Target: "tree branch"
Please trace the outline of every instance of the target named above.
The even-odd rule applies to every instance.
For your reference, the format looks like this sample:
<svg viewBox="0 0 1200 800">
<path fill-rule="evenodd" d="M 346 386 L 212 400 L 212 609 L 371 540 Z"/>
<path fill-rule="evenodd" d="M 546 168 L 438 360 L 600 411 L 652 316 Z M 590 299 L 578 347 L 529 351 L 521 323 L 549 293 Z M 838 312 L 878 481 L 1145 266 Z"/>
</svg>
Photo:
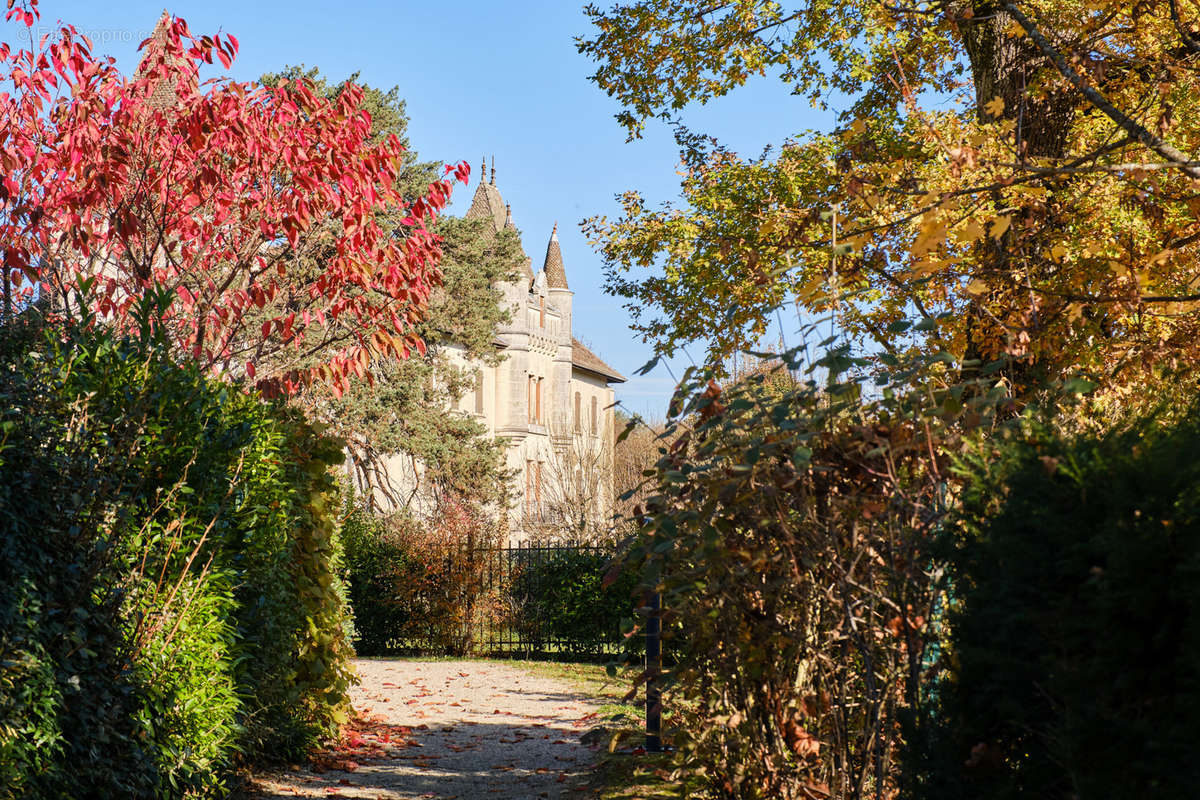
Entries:
<svg viewBox="0 0 1200 800">
<path fill-rule="evenodd" d="M 1010 0 L 1004 3 L 1004 8 L 1026 32 L 1032 41 L 1055 66 L 1088 100 L 1095 107 L 1111 119 L 1132 138 L 1154 151 L 1192 178 L 1200 179 L 1200 170 L 1188 156 L 1152 133 L 1111 104 L 1098 90 L 1088 84 L 1080 74 L 1073 69 L 1062 54 L 1051 45 L 1032 20 L 1028 17 Z"/>
<path fill-rule="evenodd" d="M 1189 52 L 1196 54 L 1200 54 L 1200 41 L 1189 31 L 1183 25 L 1178 10 L 1178 0 L 1170 0 L 1170 12 L 1172 20 L 1181 39 Z"/>
</svg>

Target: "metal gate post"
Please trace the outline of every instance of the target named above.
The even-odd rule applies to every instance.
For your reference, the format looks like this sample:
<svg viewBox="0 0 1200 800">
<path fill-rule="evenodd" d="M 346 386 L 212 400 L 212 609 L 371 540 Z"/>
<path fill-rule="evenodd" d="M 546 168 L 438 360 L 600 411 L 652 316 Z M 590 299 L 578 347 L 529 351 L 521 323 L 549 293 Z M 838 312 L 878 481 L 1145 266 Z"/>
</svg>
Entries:
<svg viewBox="0 0 1200 800">
<path fill-rule="evenodd" d="M 661 714 L 662 710 L 661 689 L 658 684 L 661 673 L 661 594 L 657 591 L 650 594 L 648 605 L 649 611 L 646 626 L 646 732 L 645 749 L 649 752 L 663 752 L 661 737 Z"/>
</svg>

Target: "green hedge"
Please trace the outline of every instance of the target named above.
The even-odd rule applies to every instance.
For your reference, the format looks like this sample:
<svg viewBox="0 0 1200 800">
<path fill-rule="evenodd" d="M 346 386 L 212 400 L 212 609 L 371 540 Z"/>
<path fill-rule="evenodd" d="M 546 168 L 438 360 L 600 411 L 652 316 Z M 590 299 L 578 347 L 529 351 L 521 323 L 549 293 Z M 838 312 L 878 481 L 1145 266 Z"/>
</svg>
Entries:
<svg viewBox="0 0 1200 800">
<path fill-rule="evenodd" d="M 625 641 L 622 631 L 622 622 L 632 619 L 635 602 L 634 591 L 640 581 L 632 570 L 621 570 L 609 586 L 602 585 L 612 559 L 611 554 L 596 550 L 576 550 L 562 549 L 539 558 L 531 556 L 519 569 L 509 590 L 517 610 L 515 619 L 526 627 L 525 634 L 532 638 L 542 637 L 562 642 L 568 654 L 590 653 Z M 639 653 L 644 645 L 644 636 L 629 638 L 629 646 Z"/>
<path fill-rule="evenodd" d="M 915 742 L 919 755 L 912 760 L 923 798 L 1173 798 L 1195 796 L 1200 780 L 1200 423 L 1194 409 L 1187 423 L 1171 428 L 1153 421 L 1099 438 L 1067 439 L 1044 429 L 1008 445 L 987 447 L 966 464 L 968 481 L 959 524 L 948 531 L 944 544 L 954 586 L 945 674 L 933 694 L 932 725 Z"/>
<path fill-rule="evenodd" d="M 362 509 L 355 509 L 348 514 L 342 528 L 342 539 L 345 549 L 349 595 L 355 618 L 354 650 L 361 656 L 378 656 L 394 651 L 398 644 L 412 634 L 413 614 L 398 601 L 395 582 L 402 579 L 414 569 L 401 542 L 389 534 L 387 526 L 382 519 Z"/>
<path fill-rule="evenodd" d="M 0 798 L 28 798 L 209 796 L 224 794 L 232 768 L 245 760 L 295 755 L 344 718 L 348 672 L 335 538 L 337 490 L 327 468 L 341 459 L 340 448 L 282 405 L 271 405 L 172 361 L 165 346 L 118 340 L 106 332 L 39 331 L 13 323 L 0 330 Z"/>
</svg>

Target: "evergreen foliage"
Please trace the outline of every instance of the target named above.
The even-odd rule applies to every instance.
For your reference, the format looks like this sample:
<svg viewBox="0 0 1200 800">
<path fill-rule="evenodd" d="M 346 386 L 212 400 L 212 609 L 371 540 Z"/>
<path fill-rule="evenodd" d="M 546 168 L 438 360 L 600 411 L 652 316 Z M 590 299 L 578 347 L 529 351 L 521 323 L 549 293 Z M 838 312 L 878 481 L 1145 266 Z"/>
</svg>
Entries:
<svg viewBox="0 0 1200 800">
<path fill-rule="evenodd" d="M 140 342 L 118 339 L 104 327 L 41 330 L 24 320 L 0 327 L 0 798 L 172 797 L 223 795 L 233 766 L 246 760 L 296 755 L 344 719 L 349 672 L 335 540 L 337 493 L 327 468 L 342 459 L 340 446 L 281 405 L 272 405 L 171 361 L 169 346 L 147 328 Z"/>
<path fill-rule="evenodd" d="M 1064 437 L 1050 427 L 1033 427 L 1025 437 L 982 445 L 962 462 L 967 481 L 957 525 L 948 527 L 942 543 L 953 580 L 947 674 L 932 695 L 931 722 L 913 765 L 923 784 L 920 796 L 932 798 L 1175 798 L 1193 795 L 1200 778 L 1200 474 L 1200 425 L 1193 410 L 1180 424 L 1168 425 L 1153 417 L 1100 436 Z"/>
<path fill-rule="evenodd" d="M 502 449 L 486 435 L 486 428 L 470 416 L 446 413 L 475 385 L 475 369 L 458 366 L 449 357 L 452 350 L 471 361 L 494 365 L 500 358 L 494 343 L 498 327 L 509 318 L 494 284 L 513 277 L 522 258 L 518 235 L 508 231 L 486 238 L 482 221 L 440 217 L 431 230 L 442 238 L 441 280 L 415 330 L 427 346 L 425 354 L 411 353 L 408 358 L 382 361 L 374 371 L 374 384 L 356 383 L 339 396 L 319 389 L 307 397 L 308 410 L 347 442 L 359 483 L 378 491 L 396 507 L 406 504 L 385 464 L 390 456 L 400 455 L 422 464 L 424 479 L 439 499 L 452 496 L 483 504 L 502 502 L 507 481 L 502 464 Z M 386 91 L 363 84 L 363 106 L 371 115 L 374 138 L 394 135 L 407 146 L 408 117 L 397 87 Z M 412 149 L 398 180 L 407 197 L 419 197 L 441 171 L 436 162 L 420 161 Z M 308 79 L 318 95 L 335 98 L 357 75 L 334 85 L 315 68 L 291 66 L 261 79 L 269 87 L 284 79 Z M 396 235 L 404 235 L 405 229 L 398 217 L 381 223 Z"/>
<path fill-rule="evenodd" d="M 632 653 L 642 653 L 643 637 L 624 638 L 622 622 L 631 618 L 633 607 L 641 605 L 637 573 L 627 568 L 614 571 L 606 584 L 612 556 L 600 549 L 575 550 L 563 548 L 544 559 L 530 558 L 521 566 L 509 591 L 518 606 L 516 614 L 518 620 L 526 619 L 534 621 L 537 633 L 562 643 L 568 654 L 593 653 L 607 646 L 627 642 Z"/>
</svg>

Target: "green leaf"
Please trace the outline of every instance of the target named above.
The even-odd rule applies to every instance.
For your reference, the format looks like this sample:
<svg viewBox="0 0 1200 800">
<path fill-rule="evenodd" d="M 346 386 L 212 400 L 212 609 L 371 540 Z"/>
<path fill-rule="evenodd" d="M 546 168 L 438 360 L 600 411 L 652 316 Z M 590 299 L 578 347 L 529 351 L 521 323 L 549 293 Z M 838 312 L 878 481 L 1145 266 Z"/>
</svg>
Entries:
<svg viewBox="0 0 1200 800">
<path fill-rule="evenodd" d="M 1088 394 L 1095 390 L 1099 384 L 1095 382 L 1082 377 L 1077 376 L 1071 378 L 1064 382 L 1063 387 L 1063 391 L 1069 394 Z"/>
</svg>

